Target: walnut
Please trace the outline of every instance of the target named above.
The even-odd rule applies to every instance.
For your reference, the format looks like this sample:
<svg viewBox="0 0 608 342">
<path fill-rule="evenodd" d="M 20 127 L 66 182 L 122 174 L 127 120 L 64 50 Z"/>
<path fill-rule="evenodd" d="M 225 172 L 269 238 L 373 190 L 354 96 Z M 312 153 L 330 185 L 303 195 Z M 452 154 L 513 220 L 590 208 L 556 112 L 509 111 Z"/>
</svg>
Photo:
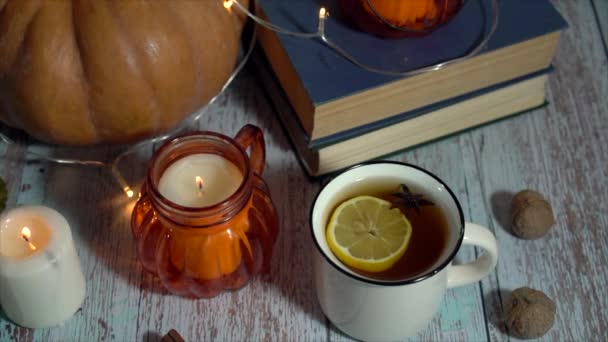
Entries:
<svg viewBox="0 0 608 342">
<path fill-rule="evenodd" d="M 527 239 L 535 239 L 544 236 L 549 230 L 554 223 L 553 211 L 549 202 L 539 193 L 533 190 L 528 189 L 518 193 L 513 197 L 511 207 L 512 227 L 513 233 L 522 238 Z"/>
<path fill-rule="evenodd" d="M 554 302 L 542 292 L 526 287 L 522 287 L 513 291 L 505 303 L 505 318 L 509 333 L 517 337 L 525 339 L 536 338 L 543 336 L 553 325 L 556 311 L 556 306 Z"/>
</svg>

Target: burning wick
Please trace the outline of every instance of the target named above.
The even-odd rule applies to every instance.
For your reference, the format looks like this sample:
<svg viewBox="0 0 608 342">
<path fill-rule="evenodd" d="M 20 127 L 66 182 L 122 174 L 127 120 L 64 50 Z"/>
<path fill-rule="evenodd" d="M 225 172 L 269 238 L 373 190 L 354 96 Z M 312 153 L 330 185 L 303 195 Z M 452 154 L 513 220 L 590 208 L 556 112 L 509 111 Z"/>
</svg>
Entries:
<svg viewBox="0 0 608 342">
<path fill-rule="evenodd" d="M 195 181 L 198 187 L 199 191 L 199 196 L 202 195 L 203 191 L 203 188 L 204 182 L 201 176 L 196 176 Z"/>
<path fill-rule="evenodd" d="M 30 241 L 32 233 L 31 232 L 30 228 L 26 227 L 23 227 L 21 231 L 21 238 L 28 243 L 29 248 L 33 251 L 36 251 L 38 248 Z M 47 259 L 51 261 L 52 265 L 57 268 L 57 260 L 53 254 L 51 254 L 48 250 L 44 252 L 44 253 Z"/>
<path fill-rule="evenodd" d="M 233 4 L 232 0 L 225 0 L 223 4 L 226 9 L 230 9 L 231 8 Z"/>
<path fill-rule="evenodd" d="M 30 249 L 36 252 L 37 248 L 31 241 L 30 243 L 31 234 L 31 230 L 27 227 L 23 227 L 21 232 L 21 236 L 25 242 L 26 241 L 28 244 Z"/>
</svg>

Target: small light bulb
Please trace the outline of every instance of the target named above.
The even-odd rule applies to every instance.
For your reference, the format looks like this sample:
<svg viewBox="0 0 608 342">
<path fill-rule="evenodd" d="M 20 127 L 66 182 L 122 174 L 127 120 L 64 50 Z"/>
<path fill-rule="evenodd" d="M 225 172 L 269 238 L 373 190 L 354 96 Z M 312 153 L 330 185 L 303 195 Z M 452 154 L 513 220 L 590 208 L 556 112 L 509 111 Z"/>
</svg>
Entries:
<svg viewBox="0 0 608 342">
<path fill-rule="evenodd" d="M 231 0 L 225 0 L 223 4 L 226 9 L 230 9 L 232 7 L 233 3 L 233 1 Z"/>
<path fill-rule="evenodd" d="M 327 14 L 327 12 L 325 8 L 323 7 L 321 7 L 319 13 L 319 18 L 321 19 L 325 19 Z"/>
<path fill-rule="evenodd" d="M 134 196 L 134 192 L 129 188 L 126 188 L 125 191 L 126 195 L 130 198 L 132 198 Z"/>
</svg>

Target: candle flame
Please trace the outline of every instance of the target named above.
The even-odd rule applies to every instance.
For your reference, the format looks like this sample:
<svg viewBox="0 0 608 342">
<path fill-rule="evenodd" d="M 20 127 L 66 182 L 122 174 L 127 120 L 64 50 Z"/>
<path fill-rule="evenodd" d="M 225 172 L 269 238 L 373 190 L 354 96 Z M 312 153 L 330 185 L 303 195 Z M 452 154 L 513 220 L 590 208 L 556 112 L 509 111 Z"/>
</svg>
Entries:
<svg viewBox="0 0 608 342">
<path fill-rule="evenodd" d="M 319 19 L 326 19 L 326 18 L 328 14 L 328 13 L 324 7 L 321 7 L 319 13 Z"/>
<path fill-rule="evenodd" d="M 226 9 L 230 9 L 232 7 L 233 3 L 233 1 L 231 0 L 225 0 L 223 4 Z"/>
<path fill-rule="evenodd" d="M 21 235 L 24 241 L 25 240 L 28 244 L 30 249 L 34 250 L 33 251 L 37 250 L 37 248 L 34 244 L 30 242 L 31 234 L 31 230 L 27 227 L 23 227 L 21 231 Z"/>
<path fill-rule="evenodd" d="M 31 237 L 31 230 L 27 227 L 23 227 L 21 233 L 23 238 L 28 242 Z"/>
<path fill-rule="evenodd" d="M 197 185 L 200 192 L 202 192 L 203 188 L 204 182 L 201 176 L 196 176 L 195 181 Z"/>
</svg>

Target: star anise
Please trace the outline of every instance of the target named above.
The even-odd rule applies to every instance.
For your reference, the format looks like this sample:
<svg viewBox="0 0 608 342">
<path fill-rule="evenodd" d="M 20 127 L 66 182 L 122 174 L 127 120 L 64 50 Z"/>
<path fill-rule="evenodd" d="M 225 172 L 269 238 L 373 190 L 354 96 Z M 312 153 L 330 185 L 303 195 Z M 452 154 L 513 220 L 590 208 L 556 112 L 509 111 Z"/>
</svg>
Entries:
<svg viewBox="0 0 608 342">
<path fill-rule="evenodd" d="M 434 206 L 434 203 L 424 198 L 423 194 L 413 194 L 410 190 L 405 184 L 400 184 L 401 191 L 390 195 L 396 197 L 393 201 L 394 204 L 403 206 L 407 209 L 414 209 L 420 215 L 420 206 Z"/>
</svg>

